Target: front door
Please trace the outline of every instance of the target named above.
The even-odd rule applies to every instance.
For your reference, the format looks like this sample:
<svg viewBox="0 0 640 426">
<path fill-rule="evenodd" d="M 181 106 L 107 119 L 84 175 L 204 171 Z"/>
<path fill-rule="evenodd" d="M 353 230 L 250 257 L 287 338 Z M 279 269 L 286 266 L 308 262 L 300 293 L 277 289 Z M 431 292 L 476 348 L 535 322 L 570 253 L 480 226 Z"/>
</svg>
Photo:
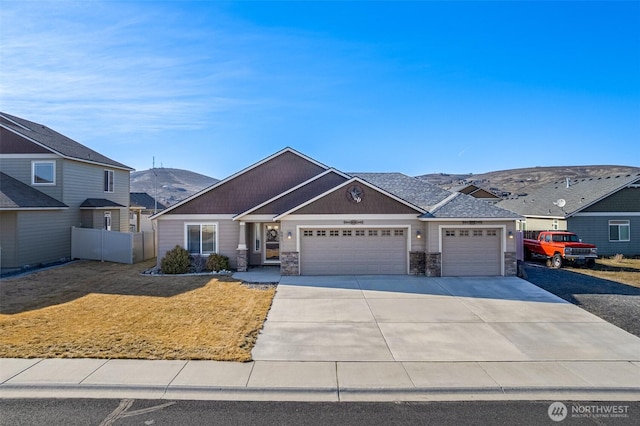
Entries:
<svg viewBox="0 0 640 426">
<path fill-rule="evenodd" d="M 267 224 L 264 226 L 265 234 L 264 240 L 265 242 L 265 263 L 280 263 L 280 239 L 279 224 Z"/>
</svg>

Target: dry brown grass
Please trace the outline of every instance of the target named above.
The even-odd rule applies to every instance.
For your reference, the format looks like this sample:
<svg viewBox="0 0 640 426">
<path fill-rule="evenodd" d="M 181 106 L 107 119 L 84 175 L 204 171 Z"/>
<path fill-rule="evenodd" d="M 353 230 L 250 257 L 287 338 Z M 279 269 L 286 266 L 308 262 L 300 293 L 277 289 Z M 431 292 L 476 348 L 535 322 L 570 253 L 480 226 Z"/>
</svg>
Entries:
<svg viewBox="0 0 640 426">
<path fill-rule="evenodd" d="M 249 361 L 257 333 L 261 329 L 275 292 L 274 288 L 252 288 L 230 280 L 218 279 L 207 276 L 151 276 L 139 274 L 153 265 L 154 261 L 131 265 L 83 261 L 24 276 L 2 280 L 0 287 L 0 357 L 32 358 L 36 357 L 162 359 L 195 359 Z"/>
<path fill-rule="evenodd" d="M 628 259 L 617 256 L 610 258 L 602 258 L 596 260 L 596 264 L 593 269 L 585 268 L 567 268 L 574 272 L 580 273 L 605 279 L 640 288 L 640 259 Z"/>
</svg>

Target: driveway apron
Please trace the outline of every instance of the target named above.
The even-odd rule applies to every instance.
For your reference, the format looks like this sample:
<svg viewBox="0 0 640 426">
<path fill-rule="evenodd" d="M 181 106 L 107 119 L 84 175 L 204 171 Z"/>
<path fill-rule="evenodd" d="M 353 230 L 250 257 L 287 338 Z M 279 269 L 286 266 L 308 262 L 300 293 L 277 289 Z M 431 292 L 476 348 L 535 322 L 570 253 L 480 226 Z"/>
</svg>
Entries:
<svg viewBox="0 0 640 426">
<path fill-rule="evenodd" d="M 443 362 L 478 361 L 640 361 L 640 339 L 536 286 L 516 277 L 491 277 L 455 278 L 403 276 L 300 276 L 281 278 L 270 312 L 252 354 L 255 361 L 391 361 L 401 362 L 420 361 Z"/>
</svg>

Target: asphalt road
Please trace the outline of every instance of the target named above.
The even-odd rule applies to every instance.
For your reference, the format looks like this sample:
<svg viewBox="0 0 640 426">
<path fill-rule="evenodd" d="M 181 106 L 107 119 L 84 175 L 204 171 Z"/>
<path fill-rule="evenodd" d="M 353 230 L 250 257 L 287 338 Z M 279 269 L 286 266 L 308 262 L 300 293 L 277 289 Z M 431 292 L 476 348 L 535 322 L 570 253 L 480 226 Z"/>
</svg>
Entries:
<svg viewBox="0 0 640 426">
<path fill-rule="evenodd" d="M 640 402 L 563 402 L 566 416 L 563 421 L 552 421 L 548 411 L 553 401 L 528 402 L 524 401 L 500 402 L 495 401 L 400 403 L 318 403 L 262 402 L 188 401 L 89 399 L 22 399 L 18 400 L 0 400 L 0 425 L 7 426 L 31 425 L 100 426 L 146 425 L 150 426 L 173 425 L 179 426 L 196 425 L 347 425 L 351 426 L 400 425 L 520 425 L 637 425 L 640 421 Z"/>
<path fill-rule="evenodd" d="M 544 264 L 532 262 L 525 262 L 526 279 L 536 285 L 629 332 L 640 337 L 640 321 L 638 321 L 638 313 L 640 313 L 640 288 L 630 286 L 611 281 L 569 271 L 569 270 L 548 268 Z"/>
</svg>

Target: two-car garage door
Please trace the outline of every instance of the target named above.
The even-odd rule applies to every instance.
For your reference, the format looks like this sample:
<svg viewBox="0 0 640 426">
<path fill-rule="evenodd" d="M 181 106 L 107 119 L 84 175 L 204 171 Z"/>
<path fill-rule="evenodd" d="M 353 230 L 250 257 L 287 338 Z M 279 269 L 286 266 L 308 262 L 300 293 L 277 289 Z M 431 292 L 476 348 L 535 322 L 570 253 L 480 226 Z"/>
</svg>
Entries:
<svg viewBox="0 0 640 426">
<path fill-rule="evenodd" d="M 300 267 L 302 275 L 389 274 L 407 274 L 407 228 L 396 229 L 392 228 L 342 228 L 338 229 L 324 228 L 307 228 L 300 231 L 301 244 L 300 251 Z"/>
<path fill-rule="evenodd" d="M 444 228 L 442 232 L 442 276 L 496 276 L 502 274 L 501 230 L 494 228 L 485 229 L 471 228 Z"/>
</svg>

